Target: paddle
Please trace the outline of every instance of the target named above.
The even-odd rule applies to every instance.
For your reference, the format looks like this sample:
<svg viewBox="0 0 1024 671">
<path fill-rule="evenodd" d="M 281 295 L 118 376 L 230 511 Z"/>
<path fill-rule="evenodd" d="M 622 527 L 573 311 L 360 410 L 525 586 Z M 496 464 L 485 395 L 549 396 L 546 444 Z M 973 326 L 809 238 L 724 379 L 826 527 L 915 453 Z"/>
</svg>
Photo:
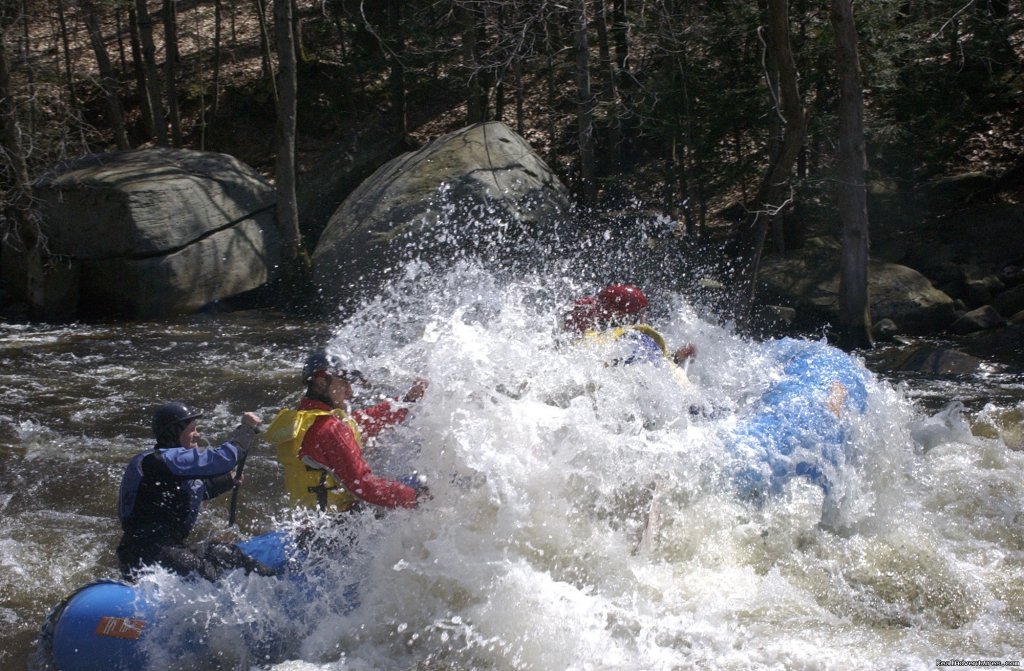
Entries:
<svg viewBox="0 0 1024 671">
<path fill-rule="evenodd" d="M 232 527 L 235 523 L 239 491 L 240 487 L 237 483 L 233 487 L 229 511 L 228 527 Z M 246 450 L 240 458 L 236 470 L 235 479 L 241 479 L 248 452 Z"/>
</svg>

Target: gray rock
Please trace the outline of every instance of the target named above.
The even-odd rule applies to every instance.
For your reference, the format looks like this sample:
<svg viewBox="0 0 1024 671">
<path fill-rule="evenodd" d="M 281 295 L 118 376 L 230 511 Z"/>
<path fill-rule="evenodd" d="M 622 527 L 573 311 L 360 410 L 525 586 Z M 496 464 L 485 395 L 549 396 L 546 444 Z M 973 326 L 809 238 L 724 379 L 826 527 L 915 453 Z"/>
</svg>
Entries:
<svg viewBox="0 0 1024 671">
<path fill-rule="evenodd" d="M 997 295 L 993 300 L 992 305 L 1002 314 L 1008 314 L 1012 315 L 1024 309 L 1024 284 L 1020 284 Z"/>
<path fill-rule="evenodd" d="M 769 297 L 794 306 L 799 311 L 808 309 L 834 322 L 838 316 L 838 303 L 840 243 L 832 237 L 811 238 L 801 249 L 779 256 L 769 256 L 763 261 L 759 278 L 763 290 Z M 910 334 L 927 333 L 945 329 L 954 319 L 954 302 L 949 296 L 935 288 L 923 275 L 908 267 L 896 264 L 872 261 L 869 264 L 869 296 L 872 318 L 878 320 L 888 318 L 896 324 L 901 332 Z"/>
<path fill-rule="evenodd" d="M 928 333 L 945 328 L 953 319 L 954 302 L 949 296 L 935 288 L 923 275 L 905 266 L 872 262 L 869 266 L 869 287 L 872 317 L 876 319 L 889 317 L 898 325 L 902 332 L 911 334 Z M 838 292 L 838 278 L 835 285 Z"/>
<path fill-rule="evenodd" d="M 1010 264 L 1005 266 L 999 271 L 998 276 L 1001 282 L 1007 287 L 1013 287 L 1024 283 L 1024 269 L 1016 265 Z"/>
<path fill-rule="evenodd" d="M 961 375 L 977 373 L 983 364 L 981 359 L 957 350 L 943 348 L 925 344 L 919 344 L 893 351 L 887 354 L 880 363 L 882 367 L 905 372 L 923 373 L 931 375 Z"/>
<path fill-rule="evenodd" d="M 511 252 L 518 242 L 530 239 L 543 229 L 554 227 L 570 208 L 569 191 L 525 141 L 502 123 L 492 122 L 470 126 L 437 139 L 417 151 L 401 155 L 381 167 L 350 194 L 332 216 L 313 254 L 314 278 L 327 302 L 336 303 L 344 297 L 350 284 L 362 288 L 385 279 L 389 267 L 405 253 L 430 258 L 450 258 L 466 249 L 483 246 L 500 254 Z"/>
<path fill-rule="evenodd" d="M 962 267 L 963 286 L 962 295 L 971 306 L 978 307 L 989 304 L 994 296 L 1005 290 L 1005 285 L 995 274 L 972 265 L 967 265 Z M 947 291 L 951 295 L 955 295 Z"/>
<path fill-rule="evenodd" d="M 49 255 L 21 263 L 19 283 L 36 310 L 51 318 L 73 318 L 80 312 L 92 316 L 148 317 L 195 311 L 208 303 L 258 287 L 270 279 L 278 262 L 278 238 L 274 220 L 275 191 L 267 181 L 235 158 L 222 154 L 166 148 L 154 148 L 85 156 L 57 167 L 34 184 Z"/>
<path fill-rule="evenodd" d="M 1003 326 L 1006 322 L 996 309 L 989 305 L 987 305 L 971 311 L 958 318 L 950 327 L 950 331 L 961 335 Z"/>
<path fill-rule="evenodd" d="M 969 334 L 963 338 L 961 345 L 967 352 L 989 360 L 994 360 L 1004 364 L 1017 367 L 1018 370 L 1024 367 L 1024 324 L 1009 323 L 1004 327 Z"/>
<path fill-rule="evenodd" d="M 223 154 L 166 148 L 155 148 L 87 156 L 63 165 L 33 185 L 45 218 L 51 253 L 83 260 L 168 253 L 190 244 L 210 234 L 250 218 L 260 212 L 271 212 L 276 202 L 274 188 L 259 175 L 236 159 Z"/>
</svg>

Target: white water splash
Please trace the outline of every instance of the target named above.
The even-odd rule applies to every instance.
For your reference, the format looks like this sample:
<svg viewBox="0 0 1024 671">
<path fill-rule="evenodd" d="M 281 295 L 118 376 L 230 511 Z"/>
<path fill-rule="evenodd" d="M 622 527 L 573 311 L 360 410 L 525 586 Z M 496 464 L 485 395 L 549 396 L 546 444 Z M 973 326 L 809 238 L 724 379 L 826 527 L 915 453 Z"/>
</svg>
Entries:
<svg viewBox="0 0 1024 671">
<path fill-rule="evenodd" d="M 496 273 L 463 261 L 446 270 L 414 262 L 384 294 L 338 324 L 328 346 L 372 379 L 372 393 L 399 394 L 420 374 L 432 382 L 404 425 L 388 430 L 367 452 L 378 472 L 398 476 L 414 468 L 428 476 L 433 497 L 416 510 L 352 516 L 342 529 L 318 529 L 327 540 L 357 539 L 355 551 L 320 561 L 313 590 L 296 595 L 288 582 L 234 574 L 217 586 L 154 572 L 142 585 L 174 596 L 166 621 L 174 624 L 151 640 L 158 655 L 160 639 L 200 635 L 222 666 L 283 671 L 366 671 L 379 669 L 532 670 L 935 668 L 936 659 L 1015 660 L 1024 656 L 1024 454 L 1008 450 L 1000 435 L 976 437 L 955 410 L 928 418 L 899 390 L 871 378 L 866 413 L 851 420 L 850 435 L 857 456 L 838 475 L 829 500 L 818 486 L 796 479 L 777 497 L 758 507 L 733 496 L 726 443 L 739 421 L 782 371 L 763 346 L 736 337 L 675 294 L 657 306 L 655 324 L 673 347 L 693 341 L 699 350 L 684 388 L 662 367 L 607 366 L 608 351 L 578 344 L 559 330 L 561 314 L 574 298 L 599 288 L 568 279 Z M 203 668 L 209 660 L 163 659 L 164 667 Z M 223 403 L 209 410 L 226 427 L 237 414 Z M 318 522 L 302 515 L 271 523 L 286 529 Z M 349 609 L 343 587 L 359 582 L 359 606 Z M 283 371 L 295 367 L 274 353 L 261 364 Z M 27 426 L 24 440 L 31 444 L 44 428 Z"/>
<path fill-rule="evenodd" d="M 822 525 L 825 502 L 820 488 L 795 480 L 784 495 L 759 508 L 735 499 L 728 490 L 722 439 L 777 373 L 761 348 L 699 318 L 681 299 L 672 303 L 660 328 L 672 343 L 696 342 L 700 354 L 689 371 L 693 386 L 683 389 L 659 369 L 606 367 L 601 352 L 579 346 L 557 331 L 558 317 L 580 287 L 528 277 L 509 279 L 465 263 L 444 274 L 413 266 L 392 293 L 360 310 L 337 329 L 330 347 L 397 392 L 414 375 L 426 375 L 432 385 L 406 424 L 383 438 L 377 449 L 413 449 L 405 463 L 429 475 L 433 499 L 415 511 L 395 513 L 369 527 L 374 537 L 358 610 L 311 623 L 298 655 L 315 668 L 591 669 L 934 668 L 936 658 L 1018 658 L 1021 654 L 1024 571 L 1020 502 L 1024 496 L 1023 458 L 995 441 L 967 440 L 958 426 L 948 427 L 927 453 L 915 438 L 919 412 L 897 391 L 874 380 L 870 385 L 868 410 L 853 427 L 858 458 L 842 476 L 832 522 Z M 275 669 L 309 668 L 290 661 Z"/>
</svg>

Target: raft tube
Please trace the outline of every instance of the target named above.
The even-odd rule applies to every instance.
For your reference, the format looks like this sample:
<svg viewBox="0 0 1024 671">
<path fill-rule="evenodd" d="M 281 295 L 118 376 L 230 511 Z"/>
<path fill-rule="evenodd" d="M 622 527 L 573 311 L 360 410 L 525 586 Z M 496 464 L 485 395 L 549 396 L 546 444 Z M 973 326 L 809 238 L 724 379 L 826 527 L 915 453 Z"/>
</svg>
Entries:
<svg viewBox="0 0 1024 671">
<path fill-rule="evenodd" d="M 788 339 L 766 342 L 770 357 L 782 371 L 739 423 L 727 444 L 731 452 L 735 483 L 741 497 L 757 500 L 780 494 L 788 483 L 796 478 L 803 478 L 821 487 L 828 497 L 845 467 L 858 459 L 851 438 L 851 420 L 866 411 L 868 372 L 857 359 L 823 342 Z"/>
<path fill-rule="evenodd" d="M 98 580 L 75 591 L 50 613 L 43 625 L 37 649 L 45 668 L 61 671 L 136 671 L 153 668 L 147 656 L 147 637 L 163 619 L 159 595 L 144 591 L 136 585 L 110 580 Z M 285 532 L 275 531 L 238 543 L 239 547 L 250 557 L 281 573 L 280 578 L 295 583 L 297 598 L 301 600 L 305 581 L 301 573 L 288 571 L 290 564 L 299 554 L 292 537 Z M 197 631 L 194 636 L 185 636 L 181 644 L 184 649 L 160 651 L 174 657 L 202 654 L 202 631 Z M 282 642 L 262 640 L 258 645 L 264 649 L 273 648 Z M 346 594 L 347 599 L 355 599 L 354 594 Z"/>
</svg>

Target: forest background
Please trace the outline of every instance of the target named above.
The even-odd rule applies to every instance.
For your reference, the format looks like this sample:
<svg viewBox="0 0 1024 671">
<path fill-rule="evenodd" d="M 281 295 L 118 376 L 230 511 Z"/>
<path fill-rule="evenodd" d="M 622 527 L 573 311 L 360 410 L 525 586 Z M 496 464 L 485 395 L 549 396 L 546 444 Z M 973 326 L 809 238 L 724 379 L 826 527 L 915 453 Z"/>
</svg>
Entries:
<svg viewBox="0 0 1024 671">
<path fill-rule="evenodd" d="M 376 0 L 4 0 L 0 5 L 0 114 L 3 124 L 1 235 L 24 246 L 44 244 L 33 225 L 31 182 L 62 161 L 89 153 L 162 144 L 234 154 L 275 182 L 279 193 L 278 220 L 297 266 L 318 234 L 299 210 L 295 188 L 316 179 L 324 153 L 354 143 L 368 160 L 352 168 L 353 186 L 386 160 L 452 130 L 480 121 L 502 120 L 526 139 L 571 189 L 586 223 L 638 207 L 663 213 L 676 223 L 677 243 L 691 250 L 713 246 L 737 285 L 752 285 L 763 246 L 784 251 L 817 225 L 844 236 L 844 263 L 863 266 L 867 251 L 870 195 L 874 189 L 908 193 L 945 175 L 981 174 L 969 197 L 1019 204 L 1024 182 L 1024 7 L 1010 0 L 875 0 L 871 2 L 788 0 Z M 869 330 L 865 298 L 849 288 L 848 326 Z M 871 221 L 871 234 L 898 221 Z"/>
</svg>

